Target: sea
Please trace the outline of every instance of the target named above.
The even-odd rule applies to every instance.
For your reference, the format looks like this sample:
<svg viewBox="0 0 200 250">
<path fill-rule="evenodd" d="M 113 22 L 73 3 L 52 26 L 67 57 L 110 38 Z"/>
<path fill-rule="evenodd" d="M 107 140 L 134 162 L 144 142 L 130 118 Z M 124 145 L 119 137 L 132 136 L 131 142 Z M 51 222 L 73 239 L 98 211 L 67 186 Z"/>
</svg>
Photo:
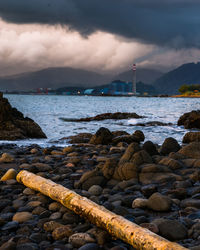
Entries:
<svg viewBox="0 0 200 250">
<path fill-rule="evenodd" d="M 70 96 L 66 95 L 61 96 L 57 95 L 3 95 L 8 99 L 12 106 L 16 108 L 26 116 L 38 123 L 47 136 L 47 139 L 31 139 L 8 142 L 10 141 L 0 141 L 0 144 L 9 143 L 13 143 L 19 146 L 24 146 L 32 144 L 37 144 L 43 147 L 56 145 L 57 146 L 64 146 L 69 145 L 68 141 L 63 138 L 85 132 L 94 133 L 101 127 L 105 127 L 112 131 L 121 130 L 132 133 L 136 130 L 142 130 L 145 136 L 145 140 L 150 140 L 155 143 L 161 145 L 166 137 L 172 137 L 176 139 L 181 143 L 184 134 L 189 131 L 183 127 L 177 126 L 177 122 L 180 116 L 186 112 L 194 110 L 200 109 L 200 99 L 196 98 L 175 98 L 141 97 L 111 97 L 89 96 Z M 146 118 L 138 119 L 116 120 L 111 120 L 84 122 L 66 122 L 61 118 L 81 118 L 94 116 L 106 112 L 134 112 Z M 164 126 L 137 126 L 136 123 L 142 123 L 151 122 L 154 121 L 166 123 L 170 123 L 170 125 Z"/>
</svg>

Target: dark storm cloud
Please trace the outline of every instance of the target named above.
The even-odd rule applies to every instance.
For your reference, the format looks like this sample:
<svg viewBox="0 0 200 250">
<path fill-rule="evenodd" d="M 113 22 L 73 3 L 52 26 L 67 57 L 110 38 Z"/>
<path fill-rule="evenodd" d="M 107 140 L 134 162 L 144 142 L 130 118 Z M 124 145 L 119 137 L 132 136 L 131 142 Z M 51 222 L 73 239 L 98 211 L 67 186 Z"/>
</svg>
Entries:
<svg viewBox="0 0 200 250">
<path fill-rule="evenodd" d="M 200 47 L 200 0 L 110 0 L 28 0 L 0 0 L 0 15 L 4 20 L 16 23 L 25 23 L 60 24 L 67 25 L 72 29 L 78 30 L 82 35 L 87 35 L 97 30 L 101 30 L 120 35 L 129 38 L 133 38 L 141 40 L 145 42 L 160 45 L 167 45 L 173 47 Z"/>
</svg>

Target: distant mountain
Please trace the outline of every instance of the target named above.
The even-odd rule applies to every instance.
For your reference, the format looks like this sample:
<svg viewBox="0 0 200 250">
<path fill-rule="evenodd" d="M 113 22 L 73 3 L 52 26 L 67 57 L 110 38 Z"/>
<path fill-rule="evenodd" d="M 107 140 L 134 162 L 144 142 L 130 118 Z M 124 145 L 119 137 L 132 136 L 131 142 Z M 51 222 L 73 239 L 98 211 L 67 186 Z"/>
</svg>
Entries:
<svg viewBox="0 0 200 250">
<path fill-rule="evenodd" d="M 65 87 L 76 87 L 89 88 L 110 83 L 112 80 L 119 79 L 123 81 L 132 81 L 132 71 L 127 71 L 114 76 L 112 75 L 103 75 L 98 73 L 80 69 L 76 69 L 67 67 L 58 67 L 56 68 L 49 68 L 41 70 L 34 72 L 30 72 L 9 76 L 0 77 L 0 90 L 17 91 L 26 91 L 35 90 L 38 88 L 51 88 L 55 89 Z M 140 81 L 149 84 L 164 73 L 154 70 L 150 69 L 143 69 L 137 68 L 137 81 Z"/>
<path fill-rule="evenodd" d="M 79 69 L 75 69 L 67 67 L 59 68 L 49 68 L 34 72 L 29 72 L 11 76 L 0 77 L 0 90 L 15 90 L 22 91 L 20 90 L 26 91 L 35 89 L 40 88 L 57 88 L 67 86 L 79 86 L 87 88 L 93 86 L 102 85 L 110 81 L 111 77 L 107 75 L 103 75 L 93 72 Z"/>
<path fill-rule="evenodd" d="M 141 68 L 137 68 L 137 81 L 139 82 L 143 82 L 147 84 L 150 84 L 156 80 L 156 79 L 161 77 L 164 73 L 163 73 L 160 71 L 152 69 Z M 133 75 L 133 71 L 131 70 L 127 71 L 126 71 L 114 76 L 112 80 L 119 79 L 125 81 L 132 81 Z"/>
<path fill-rule="evenodd" d="M 188 85 L 193 84 L 200 84 L 200 62 L 196 63 L 191 63 L 185 64 L 165 74 L 161 77 L 154 81 L 153 85 L 160 94 L 177 94 L 179 89 L 181 85 L 186 84 Z"/>
</svg>

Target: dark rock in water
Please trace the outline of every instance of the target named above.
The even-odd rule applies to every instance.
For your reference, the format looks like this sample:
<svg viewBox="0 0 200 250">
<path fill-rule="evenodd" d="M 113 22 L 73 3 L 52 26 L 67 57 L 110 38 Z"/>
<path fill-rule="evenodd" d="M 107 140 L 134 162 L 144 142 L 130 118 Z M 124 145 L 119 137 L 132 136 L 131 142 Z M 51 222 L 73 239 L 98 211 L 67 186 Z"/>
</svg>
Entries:
<svg viewBox="0 0 200 250">
<path fill-rule="evenodd" d="M 31 119 L 26 117 L 24 118 L 23 114 L 16 109 L 17 108 L 12 108 L 10 104 L 7 99 L 3 97 L 2 93 L 1 92 L 0 99 L 0 140 L 13 140 L 29 138 L 46 138 L 46 136 L 37 123 L 36 123 Z"/>
<path fill-rule="evenodd" d="M 82 118 L 78 119 L 74 118 L 59 118 L 62 120 L 68 122 L 83 122 L 98 121 L 110 119 L 117 120 L 127 119 L 134 118 L 136 119 L 143 118 L 143 116 L 140 116 L 135 113 L 121 112 L 118 112 L 114 113 L 105 113 L 97 115 L 98 116 Z"/>
<path fill-rule="evenodd" d="M 92 135 L 91 133 L 79 133 L 79 134 L 72 136 L 62 138 L 63 141 L 65 139 L 69 141 L 69 143 L 73 144 L 80 143 L 89 143 L 90 139 L 91 139 Z"/>
<path fill-rule="evenodd" d="M 143 146 L 143 149 L 152 156 L 154 155 L 158 155 L 159 154 L 157 150 L 155 144 L 154 146 L 153 142 L 149 141 L 146 141 Z"/>
<path fill-rule="evenodd" d="M 103 144 L 106 145 L 112 142 L 113 136 L 109 129 L 102 127 L 96 132 L 96 134 L 91 137 L 93 138 L 91 138 L 89 143 L 97 145 L 99 144 Z"/>
<path fill-rule="evenodd" d="M 200 110 L 193 110 L 193 111 L 186 113 L 181 116 L 178 121 L 178 126 L 184 125 L 183 126 L 187 129 L 196 128 L 200 128 Z"/>
<path fill-rule="evenodd" d="M 198 142 L 200 142 L 200 132 L 189 132 L 185 134 L 183 138 L 183 143 Z"/>
<path fill-rule="evenodd" d="M 148 126 L 146 127 L 155 126 L 170 126 L 174 124 L 170 123 L 165 123 L 158 121 L 148 121 L 150 122 L 142 123 L 131 124 L 128 126 L 141 126 L 143 127 Z"/>
<path fill-rule="evenodd" d="M 171 137 L 168 138 L 167 137 L 161 147 L 160 152 L 161 154 L 166 155 L 167 155 L 172 152 L 176 152 L 179 151 L 180 147 L 181 148 L 176 139 L 175 139 Z"/>
</svg>

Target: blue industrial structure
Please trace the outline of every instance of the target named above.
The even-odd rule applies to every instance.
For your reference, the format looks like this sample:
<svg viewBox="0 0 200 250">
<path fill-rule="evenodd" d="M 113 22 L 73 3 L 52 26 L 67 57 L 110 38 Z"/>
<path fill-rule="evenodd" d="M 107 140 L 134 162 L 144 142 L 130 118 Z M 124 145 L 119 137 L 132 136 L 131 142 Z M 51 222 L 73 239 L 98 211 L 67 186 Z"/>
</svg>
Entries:
<svg viewBox="0 0 200 250">
<path fill-rule="evenodd" d="M 125 82 L 120 80 L 116 80 L 112 82 L 108 85 L 108 86 L 100 90 L 101 94 L 120 95 L 128 95 L 132 94 L 132 90 L 133 86 L 132 82 Z"/>
</svg>

